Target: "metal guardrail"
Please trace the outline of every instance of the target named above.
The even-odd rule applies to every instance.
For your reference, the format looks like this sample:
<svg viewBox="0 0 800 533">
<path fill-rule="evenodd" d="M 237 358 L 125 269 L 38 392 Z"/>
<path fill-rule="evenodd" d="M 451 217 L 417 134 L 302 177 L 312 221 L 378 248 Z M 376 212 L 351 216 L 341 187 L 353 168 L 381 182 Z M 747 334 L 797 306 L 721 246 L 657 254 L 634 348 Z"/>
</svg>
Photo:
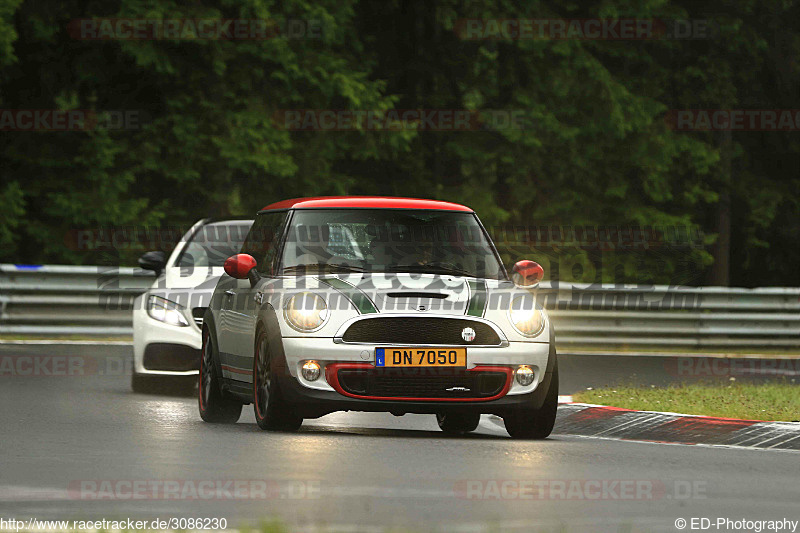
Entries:
<svg viewBox="0 0 800 533">
<path fill-rule="evenodd" d="M 668 287 L 664 286 L 636 287 L 581 285 L 563 288 L 548 285 L 541 288 L 541 299 L 556 324 L 558 344 L 619 347 L 670 347 L 683 349 L 732 348 L 754 351 L 800 347 L 800 288 L 782 288 Z"/>
<path fill-rule="evenodd" d="M 153 273 L 136 268 L 91 266 L 37 266 L 0 264 L 0 334 L 34 335 L 38 336 L 59 335 L 92 335 L 107 336 L 128 335 L 132 334 L 132 310 L 134 298 L 148 288 L 154 280 Z"/>
<path fill-rule="evenodd" d="M 542 283 L 538 291 L 539 298 L 549 311 L 556 327 L 559 347 L 584 346 L 604 349 L 653 347 L 683 349 L 738 348 L 750 350 L 800 348 L 800 288 L 761 288 L 753 289 L 706 287 L 624 286 L 572 284 L 561 283 Z M 0 334 L 37 335 L 131 335 L 131 311 L 134 298 L 153 282 L 153 274 L 136 268 L 53 266 L 31 266 L 0 264 Z"/>
</svg>

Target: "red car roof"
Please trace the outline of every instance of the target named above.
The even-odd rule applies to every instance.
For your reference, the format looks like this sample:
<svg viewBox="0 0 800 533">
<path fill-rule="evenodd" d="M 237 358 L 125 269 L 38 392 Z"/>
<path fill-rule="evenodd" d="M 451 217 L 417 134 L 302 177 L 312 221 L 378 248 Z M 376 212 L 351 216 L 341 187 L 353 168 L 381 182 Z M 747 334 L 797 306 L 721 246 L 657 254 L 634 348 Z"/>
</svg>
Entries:
<svg viewBox="0 0 800 533">
<path fill-rule="evenodd" d="M 390 209 L 417 209 L 442 210 L 468 212 L 473 212 L 473 210 L 463 205 L 441 201 L 421 199 L 392 197 L 348 196 L 330 197 L 322 197 L 300 198 L 285 200 L 271 204 L 265 207 L 260 211 L 288 209 L 337 208 L 367 208 Z"/>
</svg>

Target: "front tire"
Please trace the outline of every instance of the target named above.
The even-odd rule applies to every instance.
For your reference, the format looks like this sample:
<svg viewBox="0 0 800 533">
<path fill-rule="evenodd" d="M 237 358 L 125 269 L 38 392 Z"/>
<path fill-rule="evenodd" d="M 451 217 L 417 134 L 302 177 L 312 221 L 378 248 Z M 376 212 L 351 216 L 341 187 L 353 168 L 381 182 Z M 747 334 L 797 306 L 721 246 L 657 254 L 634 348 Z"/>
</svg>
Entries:
<svg viewBox="0 0 800 533">
<path fill-rule="evenodd" d="M 547 438 L 552 432 L 556 420 L 558 401 L 558 370 L 557 362 L 553 371 L 549 388 L 543 404 L 540 409 L 522 409 L 508 414 L 504 419 L 506 430 L 513 439 L 533 439 L 538 440 Z"/>
<path fill-rule="evenodd" d="M 276 371 L 277 363 L 271 356 L 268 337 L 266 331 L 262 329 L 257 338 L 255 350 L 253 378 L 254 388 L 254 414 L 259 428 L 271 431 L 297 431 L 302 424 L 303 419 L 295 414 L 290 404 L 285 401 L 281 393 Z"/>
<path fill-rule="evenodd" d="M 203 343 L 200 370 L 198 378 L 198 405 L 201 418 L 206 422 L 213 423 L 226 423 L 231 424 L 237 422 L 241 415 L 242 403 L 229 397 L 222 391 L 220 377 L 217 372 L 218 368 L 214 359 L 214 351 L 211 336 L 208 330 L 203 331 Z"/>
<path fill-rule="evenodd" d="M 472 413 L 468 414 L 458 413 L 440 413 L 435 415 L 439 427 L 445 434 L 455 435 L 459 435 L 473 431 L 478 427 L 480 417 L 479 413 Z"/>
</svg>

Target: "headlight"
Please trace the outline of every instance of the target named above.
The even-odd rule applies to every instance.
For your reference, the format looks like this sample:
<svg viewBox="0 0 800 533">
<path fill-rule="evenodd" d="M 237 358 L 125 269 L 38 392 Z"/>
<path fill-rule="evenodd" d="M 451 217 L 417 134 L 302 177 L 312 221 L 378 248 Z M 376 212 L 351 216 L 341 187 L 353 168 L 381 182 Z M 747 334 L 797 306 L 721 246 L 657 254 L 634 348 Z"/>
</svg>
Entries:
<svg viewBox="0 0 800 533">
<path fill-rule="evenodd" d="M 284 315 L 290 326 L 299 331 L 304 332 L 310 332 L 315 331 L 322 327 L 328 318 L 329 314 L 326 302 L 322 297 L 316 294 L 308 292 L 304 292 L 295 295 L 289 299 L 284 308 Z"/>
<path fill-rule="evenodd" d="M 182 311 L 184 308 L 180 305 L 176 303 L 158 296 L 150 295 L 148 299 L 147 308 L 147 312 L 150 317 L 156 320 L 180 327 L 189 326 L 188 322 Z"/>
<path fill-rule="evenodd" d="M 518 332 L 527 337 L 534 337 L 541 333 L 544 325 L 544 319 L 541 310 L 536 306 L 535 299 L 529 296 L 519 296 L 512 301 L 509 311 L 509 319 L 511 323 Z"/>
</svg>

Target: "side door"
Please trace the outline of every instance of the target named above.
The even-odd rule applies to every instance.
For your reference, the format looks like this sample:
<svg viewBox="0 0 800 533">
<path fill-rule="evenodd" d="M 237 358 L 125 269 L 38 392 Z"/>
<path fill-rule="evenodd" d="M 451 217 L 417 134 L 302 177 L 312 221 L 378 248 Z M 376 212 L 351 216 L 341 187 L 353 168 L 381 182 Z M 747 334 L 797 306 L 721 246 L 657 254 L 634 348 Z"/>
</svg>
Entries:
<svg viewBox="0 0 800 533">
<path fill-rule="evenodd" d="M 225 290 L 222 294 L 220 340 L 220 359 L 224 377 L 245 382 L 252 382 L 252 375 L 256 320 L 261 306 L 256 297 L 259 287 L 275 276 L 282 238 L 290 212 L 285 211 L 269 212 L 258 215 L 242 247 L 241 253 L 247 253 L 256 259 L 256 268 L 262 279 L 254 288 L 248 279 L 238 280 L 222 275 L 232 283 L 225 283 Z"/>
</svg>

